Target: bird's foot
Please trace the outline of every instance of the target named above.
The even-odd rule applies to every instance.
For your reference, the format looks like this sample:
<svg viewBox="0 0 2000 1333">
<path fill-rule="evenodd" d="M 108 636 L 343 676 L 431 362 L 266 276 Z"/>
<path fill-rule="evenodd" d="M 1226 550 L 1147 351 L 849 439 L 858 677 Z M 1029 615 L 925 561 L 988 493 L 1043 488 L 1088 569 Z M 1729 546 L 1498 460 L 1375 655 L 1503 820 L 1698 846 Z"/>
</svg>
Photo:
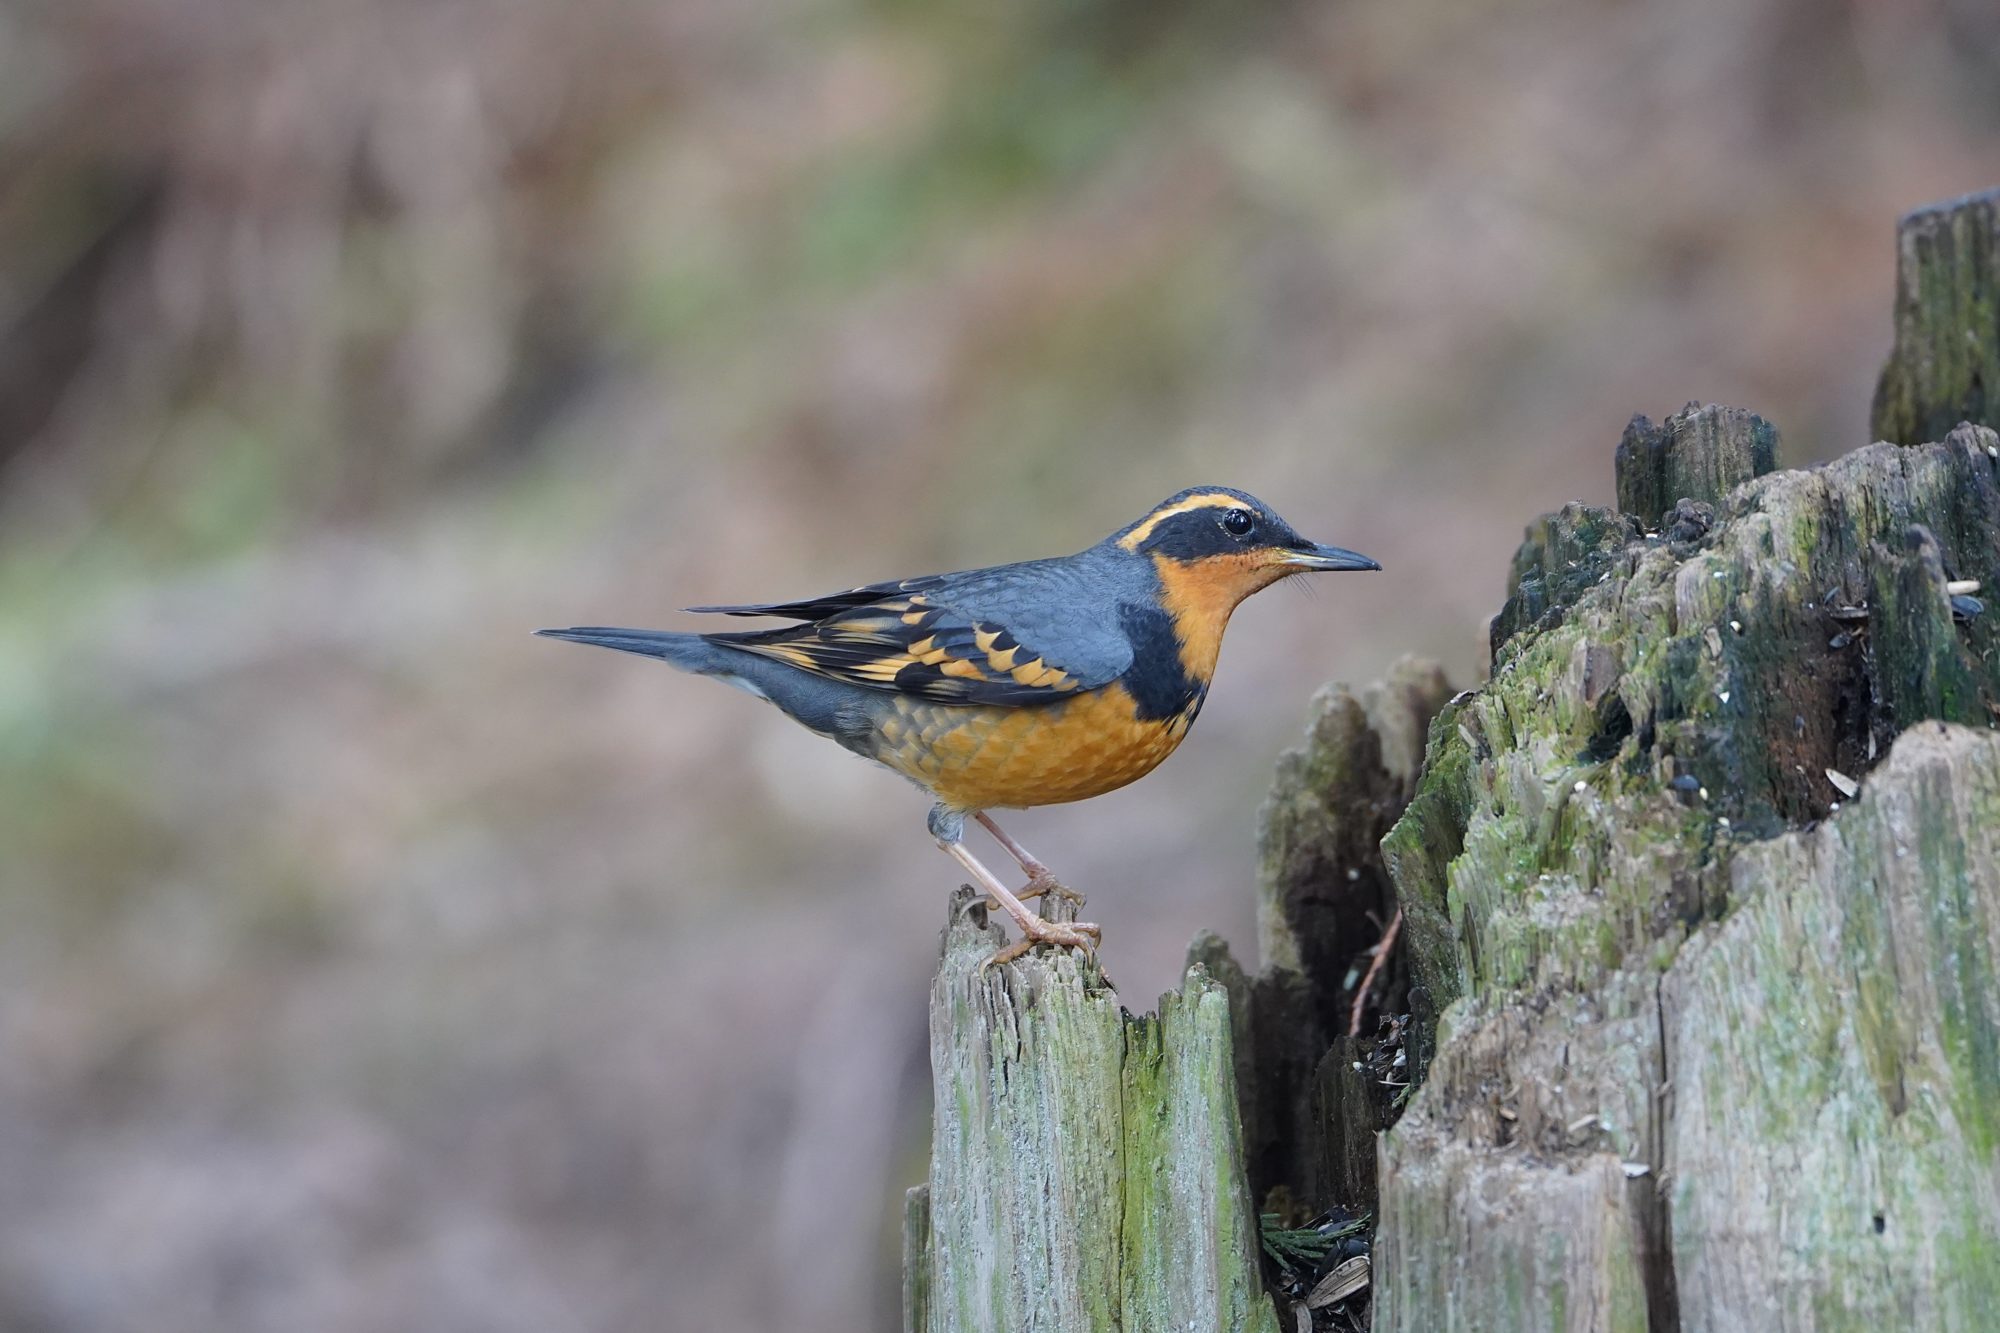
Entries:
<svg viewBox="0 0 2000 1333">
<path fill-rule="evenodd" d="M 939 845 L 971 873 L 976 883 L 1005 914 L 1012 919 L 1022 936 L 1020 940 L 999 950 L 982 964 L 982 968 L 1011 961 L 1025 954 L 1040 943 L 1094 952 L 1101 937 L 1101 928 L 1093 923 L 1048 919 L 1032 913 L 1013 892 L 958 842 L 940 836 Z M 1054 910 L 1055 916 L 1068 917 L 1074 913 L 1074 907 L 1059 901 Z M 1035 878 L 1048 881 L 1043 893 L 1062 889 L 1045 873 Z"/>
<path fill-rule="evenodd" d="M 1016 922 L 1022 933 L 1022 938 L 999 949 L 982 964 L 982 968 L 1010 962 L 1026 954 L 1038 944 L 1050 944 L 1058 947 L 1082 949 L 1088 955 L 1093 955 L 1101 939 L 1101 928 L 1095 924 L 1082 922 L 1055 922 L 1032 916 Z"/>
<path fill-rule="evenodd" d="M 1065 885 L 1044 867 L 1015 895 L 1024 902 L 1054 894 L 1071 903 L 1081 907 L 1087 900 L 1084 894 Z"/>
<path fill-rule="evenodd" d="M 1053 871 L 1002 830 L 989 814 L 981 811 L 975 817 L 1016 861 L 1029 878 L 1027 886 L 1016 895 L 1019 900 L 1026 901 L 1054 893 L 1073 904 L 1081 905 L 1086 901 L 1084 895 L 1063 885 L 1056 877 Z"/>
</svg>

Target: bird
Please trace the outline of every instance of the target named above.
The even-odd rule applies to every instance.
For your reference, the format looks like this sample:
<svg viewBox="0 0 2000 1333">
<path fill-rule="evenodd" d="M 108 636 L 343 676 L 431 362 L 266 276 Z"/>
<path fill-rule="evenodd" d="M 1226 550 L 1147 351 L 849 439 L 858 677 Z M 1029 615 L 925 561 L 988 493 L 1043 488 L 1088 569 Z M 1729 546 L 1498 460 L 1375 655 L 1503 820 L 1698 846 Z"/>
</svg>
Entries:
<svg viewBox="0 0 2000 1333">
<path fill-rule="evenodd" d="M 535 631 L 546 637 L 641 655 L 733 686 L 770 703 L 803 726 L 905 777 L 932 797 L 927 831 L 1015 923 L 1022 936 L 986 961 L 1003 964 L 1039 945 L 1094 951 L 1103 934 L 1097 924 L 1043 919 L 1024 902 L 1051 892 L 1082 900 L 994 821 L 991 812 L 1086 800 L 1124 786 L 1149 773 L 1179 746 L 1204 706 L 1230 614 L 1246 597 L 1282 579 L 1310 571 L 1373 571 L 1382 567 L 1367 555 L 1303 538 L 1267 505 L 1239 489 L 1203 485 L 1181 491 L 1101 541 L 1076 554 L 874 583 L 806 600 L 690 607 L 689 612 L 794 622 L 760 630 L 707 633 L 587 626 Z M 983 826 L 1029 879 L 1013 891 L 964 845 L 968 818 Z"/>
</svg>

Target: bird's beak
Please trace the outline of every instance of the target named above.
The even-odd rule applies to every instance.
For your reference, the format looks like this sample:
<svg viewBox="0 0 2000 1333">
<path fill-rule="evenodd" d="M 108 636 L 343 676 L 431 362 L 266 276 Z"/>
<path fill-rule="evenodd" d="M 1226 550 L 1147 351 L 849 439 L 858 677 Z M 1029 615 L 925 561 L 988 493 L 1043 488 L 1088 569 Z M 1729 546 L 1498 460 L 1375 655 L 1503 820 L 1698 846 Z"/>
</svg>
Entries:
<svg viewBox="0 0 2000 1333">
<path fill-rule="evenodd" d="M 1347 549 L 1314 543 L 1305 543 L 1296 549 L 1286 551 L 1280 560 L 1286 567 L 1302 570 L 1325 571 L 1372 571 L 1381 569 L 1379 563 L 1369 557 Z"/>
</svg>

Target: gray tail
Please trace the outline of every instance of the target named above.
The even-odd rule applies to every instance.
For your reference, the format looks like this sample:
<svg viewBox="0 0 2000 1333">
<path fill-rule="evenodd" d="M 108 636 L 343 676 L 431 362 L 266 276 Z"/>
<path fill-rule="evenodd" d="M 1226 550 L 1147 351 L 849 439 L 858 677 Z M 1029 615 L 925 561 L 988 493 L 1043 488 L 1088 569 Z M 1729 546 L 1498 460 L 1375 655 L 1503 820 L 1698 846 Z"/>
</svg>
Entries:
<svg viewBox="0 0 2000 1333">
<path fill-rule="evenodd" d="M 875 690 L 825 677 L 694 633 L 599 627 L 537 630 L 540 635 L 664 660 L 682 670 L 715 678 L 773 704 L 800 723 L 865 754 L 872 707 L 884 697 Z"/>
<path fill-rule="evenodd" d="M 546 629 L 535 631 L 540 636 L 602 647 L 663 660 L 683 670 L 700 673 L 715 671 L 720 665 L 718 650 L 699 635 L 693 633 L 608 627 L 574 627 L 563 629 Z"/>
</svg>

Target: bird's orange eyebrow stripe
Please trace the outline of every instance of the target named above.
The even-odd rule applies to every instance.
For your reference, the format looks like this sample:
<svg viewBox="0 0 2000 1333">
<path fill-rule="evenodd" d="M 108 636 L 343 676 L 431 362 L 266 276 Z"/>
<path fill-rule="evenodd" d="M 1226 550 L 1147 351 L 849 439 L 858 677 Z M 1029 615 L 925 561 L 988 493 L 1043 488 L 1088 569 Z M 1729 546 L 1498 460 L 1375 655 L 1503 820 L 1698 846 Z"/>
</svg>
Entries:
<svg viewBox="0 0 2000 1333">
<path fill-rule="evenodd" d="M 1121 547 L 1128 550 L 1137 550 L 1161 522 L 1173 516 L 1203 508 L 1234 507 L 1243 503 L 1238 497 L 1225 493 L 1203 493 L 1188 498 L 1178 503 L 1155 511 L 1118 542 Z"/>
</svg>

